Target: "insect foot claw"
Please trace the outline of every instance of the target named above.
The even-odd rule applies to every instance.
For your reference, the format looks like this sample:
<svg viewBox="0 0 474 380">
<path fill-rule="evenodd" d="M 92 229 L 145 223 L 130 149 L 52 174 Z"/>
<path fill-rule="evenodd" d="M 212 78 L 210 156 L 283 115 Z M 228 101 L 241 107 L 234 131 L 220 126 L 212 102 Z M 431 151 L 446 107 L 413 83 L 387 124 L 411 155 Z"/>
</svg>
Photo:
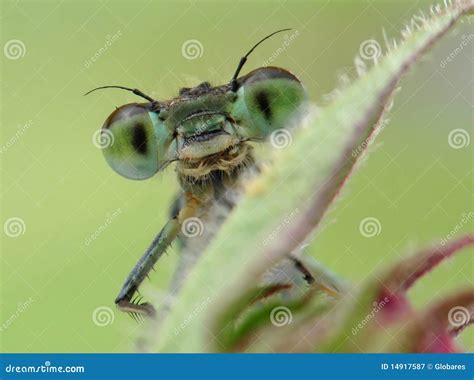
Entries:
<svg viewBox="0 0 474 380">
<path fill-rule="evenodd" d="M 152 318 L 156 317 L 156 311 L 152 304 L 147 302 L 139 304 L 134 303 L 126 300 L 123 300 L 116 302 L 117 308 L 121 311 L 133 314 L 137 314 L 142 316 L 146 316 Z"/>
</svg>

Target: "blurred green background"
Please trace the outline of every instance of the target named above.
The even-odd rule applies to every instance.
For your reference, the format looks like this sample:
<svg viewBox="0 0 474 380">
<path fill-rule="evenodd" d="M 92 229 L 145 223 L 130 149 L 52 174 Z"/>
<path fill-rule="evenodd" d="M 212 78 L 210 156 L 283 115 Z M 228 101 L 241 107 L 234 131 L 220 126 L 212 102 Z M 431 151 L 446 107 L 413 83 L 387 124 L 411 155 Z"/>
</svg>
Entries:
<svg viewBox="0 0 474 380">
<path fill-rule="evenodd" d="M 335 87 L 342 71 L 354 76 L 352 63 L 362 41 L 375 38 L 383 45 L 382 28 L 393 38 L 413 13 L 430 8 L 428 1 L 169 1 L 1 1 L 1 42 L 4 49 L 1 59 L 1 220 L 4 227 L 1 242 L 0 348 L 2 352 L 131 352 L 139 324 L 115 310 L 113 301 L 126 275 L 167 219 L 168 208 L 178 188 L 172 168 L 150 180 L 133 182 L 117 176 L 107 165 L 100 150 L 92 143 L 94 134 L 114 107 L 138 100 L 133 95 L 116 90 L 102 91 L 84 98 L 81 94 L 98 85 L 115 84 L 139 88 L 161 100 L 176 96 L 180 87 L 196 85 L 205 79 L 216 85 L 228 82 L 242 54 L 259 39 L 278 28 L 291 27 L 300 33 L 273 63 L 290 70 L 300 78 L 316 103 Z M 310 248 L 318 259 L 356 284 L 377 269 L 406 255 L 412 248 L 439 241 L 455 230 L 458 235 L 472 230 L 474 223 L 462 223 L 463 213 L 473 212 L 473 143 L 457 150 L 448 144 L 448 134 L 459 127 L 472 135 L 473 75 L 473 41 L 443 68 L 440 64 L 472 32 L 465 23 L 441 42 L 402 82 L 387 126 L 378 137 L 376 149 L 351 180 L 317 243 Z M 414 287 L 410 294 L 418 306 L 473 283 L 473 250 L 469 250 L 435 271 Z M 173 249 L 161 259 L 147 286 L 165 290 L 177 258 Z M 282 35 L 261 46 L 251 57 L 242 73 L 262 65 L 285 41 Z M 380 220 L 381 232 L 370 239 L 361 235 L 358 224 L 368 216 Z M 201 46 L 194 60 L 186 57 L 182 50 L 188 40 L 197 40 Z M 474 335 L 471 329 L 460 338 L 467 350 L 472 351 Z M 13 230 L 15 221 L 21 229 Z"/>
</svg>

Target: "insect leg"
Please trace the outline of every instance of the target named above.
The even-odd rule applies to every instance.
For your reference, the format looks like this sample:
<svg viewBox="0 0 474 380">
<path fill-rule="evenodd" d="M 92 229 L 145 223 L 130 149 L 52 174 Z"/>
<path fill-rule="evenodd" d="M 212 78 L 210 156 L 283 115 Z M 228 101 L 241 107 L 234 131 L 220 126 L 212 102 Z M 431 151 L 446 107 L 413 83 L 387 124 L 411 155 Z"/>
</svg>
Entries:
<svg viewBox="0 0 474 380">
<path fill-rule="evenodd" d="M 180 232 L 183 221 L 194 214 L 199 202 L 194 198 L 187 196 L 188 200 L 178 214 L 171 219 L 163 228 L 136 264 L 128 276 L 115 301 L 118 308 L 122 311 L 139 314 L 145 314 L 149 316 L 155 316 L 155 310 L 150 303 L 141 303 L 133 298 L 140 285 L 158 260 L 174 240 Z"/>
<path fill-rule="evenodd" d="M 346 285 L 335 275 L 315 260 L 309 257 L 304 260 L 290 253 L 289 258 L 293 263 L 294 267 L 302 274 L 304 279 L 309 285 L 318 287 L 322 291 L 332 297 L 336 297 L 346 290 Z"/>
<path fill-rule="evenodd" d="M 148 303 L 139 304 L 132 301 L 133 296 L 137 291 L 139 286 L 148 274 L 154 265 L 178 234 L 180 226 L 176 216 L 166 224 L 136 264 L 125 281 L 115 301 L 120 310 L 133 313 L 146 314 L 151 316 L 156 313 L 152 305 Z"/>
<path fill-rule="evenodd" d="M 315 281 L 315 279 L 311 273 L 305 266 L 302 261 L 295 256 L 291 255 L 289 255 L 290 260 L 292 261 L 296 269 L 303 274 L 304 281 L 305 280 L 308 284 L 308 285 L 312 285 Z"/>
</svg>

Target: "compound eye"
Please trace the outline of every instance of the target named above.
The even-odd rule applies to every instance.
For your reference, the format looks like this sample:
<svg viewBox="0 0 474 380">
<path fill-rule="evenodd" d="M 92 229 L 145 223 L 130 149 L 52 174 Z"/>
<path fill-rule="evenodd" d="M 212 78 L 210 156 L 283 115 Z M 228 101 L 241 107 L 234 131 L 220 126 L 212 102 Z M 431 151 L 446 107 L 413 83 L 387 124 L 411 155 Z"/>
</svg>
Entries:
<svg viewBox="0 0 474 380">
<path fill-rule="evenodd" d="M 240 87 L 237 93 L 238 97 L 234 105 L 234 114 L 236 119 L 240 120 L 245 129 L 242 133 L 251 138 L 265 138 L 277 129 L 288 128 L 293 125 L 292 120 L 299 114 L 301 109 L 307 98 L 306 92 L 298 79 L 286 70 L 274 67 L 268 67 L 255 70 L 243 77 L 238 79 Z"/>
<path fill-rule="evenodd" d="M 158 147 L 154 125 L 154 120 L 156 120 L 156 113 L 151 112 L 149 108 L 149 104 L 143 104 L 131 103 L 118 108 L 108 117 L 103 126 L 101 132 L 102 139 L 107 142 L 103 148 L 103 153 L 106 160 L 113 170 L 126 178 L 138 180 L 146 179 L 156 174 L 160 167 Z"/>
</svg>

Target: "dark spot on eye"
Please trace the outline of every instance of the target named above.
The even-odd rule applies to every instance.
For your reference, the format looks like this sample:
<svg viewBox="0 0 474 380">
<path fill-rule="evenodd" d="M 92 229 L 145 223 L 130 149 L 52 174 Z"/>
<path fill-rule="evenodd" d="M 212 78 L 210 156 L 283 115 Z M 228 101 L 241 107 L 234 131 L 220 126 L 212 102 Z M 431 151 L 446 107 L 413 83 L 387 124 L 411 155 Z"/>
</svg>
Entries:
<svg viewBox="0 0 474 380">
<path fill-rule="evenodd" d="M 257 106 L 264 115 L 264 116 L 267 120 L 271 119 L 272 115 L 271 105 L 270 102 L 268 94 L 266 91 L 259 91 L 255 96 Z"/>
<path fill-rule="evenodd" d="M 133 129 L 132 140 L 132 144 L 136 152 L 140 154 L 145 155 L 147 152 L 147 133 L 145 128 L 143 124 L 139 123 L 136 123 Z"/>
</svg>

